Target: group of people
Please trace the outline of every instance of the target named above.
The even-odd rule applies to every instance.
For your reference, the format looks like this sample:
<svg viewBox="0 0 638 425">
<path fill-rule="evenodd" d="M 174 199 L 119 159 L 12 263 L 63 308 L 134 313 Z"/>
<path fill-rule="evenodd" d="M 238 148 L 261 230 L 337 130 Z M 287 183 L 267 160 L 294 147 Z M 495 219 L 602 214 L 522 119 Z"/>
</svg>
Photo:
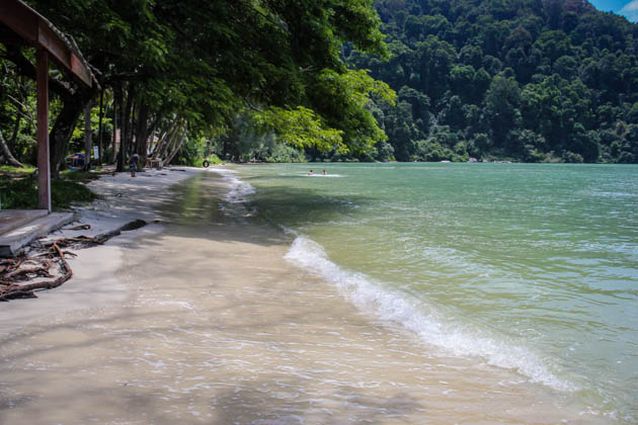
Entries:
<svg viewBox="0 0 638 425">
<path fill-rule="evenodd" d="M 313 170 L 311 169 L 310 168 L 308 175 L 310 176 L 315 174 Z M 321 175 L 327 175 L 327 172 L 324 168 L 321 173 Z"/>
</svg>

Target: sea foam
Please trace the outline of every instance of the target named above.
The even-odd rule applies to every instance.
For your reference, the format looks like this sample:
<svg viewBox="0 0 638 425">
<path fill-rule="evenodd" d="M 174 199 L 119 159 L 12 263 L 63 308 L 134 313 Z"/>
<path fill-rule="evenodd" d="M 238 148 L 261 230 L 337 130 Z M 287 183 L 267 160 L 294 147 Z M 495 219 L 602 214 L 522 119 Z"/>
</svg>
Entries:
<svg viewBox="0 0 638 425">
<path fill-rule="evenodd" d="M 226 216 L 238 216 L 245 217 L 254 215 L 255 211 L 251 208 L 248 208 L 246 204 L 250 196 L 256 193 L 255 188 L 251 185 L 241 180 L 237 177 L 235 171 L 227 169 L 216 168 L 210 170 L 220 175 L 229 188 L 228 192 L 223 197 L 224 204 L 220 207 Z"/>
<path fill-rule="evenodd" d="M 285 258 L 295 265 L 318 275 L 335 285 L 341 293 L 363 311 L 372 313 L 383 321 L 397 324 L 414 333 L 424 342 L 438 347 L 451 354 L 459 356 L 479 356 L 490 365 L 510 369 L 514 369 L 534 382 L 543 384 L 561 391 L 573 391 L 578 389 L 575 385 L 556 376 L 538 356 L 525 347 L 494 337 L 485 331 L 451 323 L 430 306 L 425 306 L 420 300 L 412 299 L 410 295 L 389 289 L 364 274 L 345 270 L 330 260 L 322 247 L 311 239 L 298 235 L 294 240 Z"/>
</svg>

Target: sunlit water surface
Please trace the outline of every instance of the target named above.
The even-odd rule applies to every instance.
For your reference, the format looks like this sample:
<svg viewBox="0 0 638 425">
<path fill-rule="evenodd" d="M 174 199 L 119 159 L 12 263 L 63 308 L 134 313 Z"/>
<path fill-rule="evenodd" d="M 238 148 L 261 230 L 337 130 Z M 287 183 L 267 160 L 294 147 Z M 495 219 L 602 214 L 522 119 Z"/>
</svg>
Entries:
<svg viewBox="0 0 638 425">
<path fill-rule="evenodd" d="M 398 325 L 417 335 L 425 348 L 516 371 L 523 379 L 546 386 L 548 390 L 574 394 L 589 411 L 625 423 L 638 422 L 638 167 L 603 165 L 429 164 L 308 164 L 300 165 L 265 165 L 237 167 L 241 180 L 231 198 L 238 202 L 248 201 L 247 213 L 281 227 L 294 237 L 287 260 L 332 282 L 357 306 L 387 324 Z"/>
<path fill-rule="evenodd" d="M 163 195 L 171 200 L 161 211 L 164 232 L 118 238 L 82 254 L 108 261 L 108 251 L 117 247 L 123 266 L 115 273 L 117 288 L 103 288 L 113 282 L 80 270 L 72 281 L 36 300 L 11 301 L 7 306 L 42 305 L 42 319 L 26 326 L 12 319 L 1 323 L 0 348 L 0 424 L 22 425 L 149 424 L 249 424 L 253 425 L 396 424 L 635 424 L 637 385 L 636 167 L 605 166 L 433 165 L 325 165 L 329 177 L 306 176 L 308 165 L 253 166 L 212 169 Z M 65 303 L 84 287 L 100 308 L 75 305 L 65 314 L 49 314 L 51 302 Z M 121 300 L 108 302 L 101 292 L 121 291 Z"/>
</svg>

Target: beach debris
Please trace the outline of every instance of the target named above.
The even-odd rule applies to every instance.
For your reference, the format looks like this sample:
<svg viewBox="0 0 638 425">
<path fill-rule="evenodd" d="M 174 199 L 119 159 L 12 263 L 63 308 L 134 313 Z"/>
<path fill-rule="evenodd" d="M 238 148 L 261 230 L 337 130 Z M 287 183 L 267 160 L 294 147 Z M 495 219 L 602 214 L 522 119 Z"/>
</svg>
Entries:
<svg viewBox="0 0 638 425">
<path fill-rule="evenodd" d="M 0 301 L 7 301 L 11 299 L 26 298 L 37 298 L 36 291 L 58 287 L 67 281 L 72 277 L 72 269 L 66 260 L 67 256 L 78 256 L 74 253 L 65 249 L 81 249 L 101 245 L 112 238 L 121 234 L 122 232 L 136 230 L 148 224 L 145 220 L 138 219 L 127 223 L 114 230 L 91 237 L 82 235 L 73 237 L 36 241 L 31 247 L 30 253 L 14 258 L 0 259 Z M 66 230 L 88 230 L 90 226 L 84 225 Z"/>
<path fill-rule="evenodd" d="M 48 249 L 45 255 L 29 257 L 24 256 L 13 259 L 0 259 L 0 265 L 4 270 L 0 276 L 0 301 L 19 298 L 38 298 L 34 291 L 54 288 L 61 285 L 72 277 L 72 270 L 65 258 L 65 254 L 55 242 Z"/>
<path fill-rule="evenodd" d="M 123 225 L 115 230 L 93 236 L 94 237 L 82 235 L 74 237 L 60 238 L 54 240 L 37 242 L 44 248 L 48 248 L 54 244 L 62 248 L 69 248 L 78 249 L 87 248 L 103 244 L 115 236 L 119 236 L 122 232 L 135 230 L 145 226 L 148 224 L 145 220 L 137 219 Z"/>
<path fill-rule="evenodd" d="M 91 225 L 89 224 L 83 224 L 75 226 L 69 228 L 65 228 L 62 230 L 69 230 L 73 231 L 80 230 L 89 230 L 91 229 Z"/>
</svg>

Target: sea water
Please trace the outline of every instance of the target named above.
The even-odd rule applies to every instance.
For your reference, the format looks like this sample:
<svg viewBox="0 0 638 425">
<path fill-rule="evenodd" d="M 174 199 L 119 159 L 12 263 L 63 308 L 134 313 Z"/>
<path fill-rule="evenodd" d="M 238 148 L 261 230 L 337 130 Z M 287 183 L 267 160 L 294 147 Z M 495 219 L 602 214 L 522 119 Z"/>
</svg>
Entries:
<svg viewBox="0 0 638 425">
<path fill-rule="evenodd" d="M 375 320 L 413 332 L 423 348 L 511 370 L 529 382 L 544 385 L 550 392 L 571 393 L 581 401 L 586 411 L 623 423 L 638 422 L 638 165 L 489 164 L 320 164 L 328 175 L 322 175 L 315 164 L 294 165 L 262 165 L 238 167 L 238 178 L 230 201 L 248 202 L 249 214 L 290 232 L 292 243 L 285 259 L 338 287 L 342 295 Z"/>
</svg>

